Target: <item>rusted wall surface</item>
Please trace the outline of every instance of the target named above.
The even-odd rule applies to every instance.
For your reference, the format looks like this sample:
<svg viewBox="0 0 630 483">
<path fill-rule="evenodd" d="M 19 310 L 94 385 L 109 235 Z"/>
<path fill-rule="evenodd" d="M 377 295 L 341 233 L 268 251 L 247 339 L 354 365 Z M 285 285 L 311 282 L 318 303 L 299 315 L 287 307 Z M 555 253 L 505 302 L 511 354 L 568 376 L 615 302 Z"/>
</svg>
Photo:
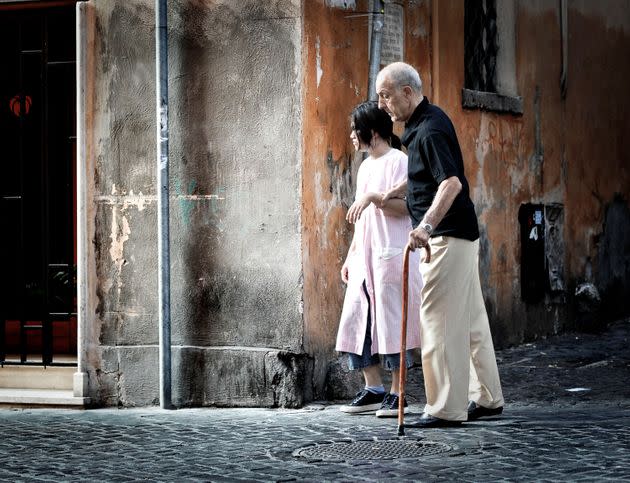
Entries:
<svg viewBox="0 0 630 483">
<path fill-rule="evenodd" d="M 523 116 L 461 108 L 461 89 L 464 85 L 464 1 L 435 2 L 439 32 L 433 35 L 437 42 L 435 97 L 454 122 L 463 150 L 467 174 L 480 221 L 481 235 L 481 272 L 483 288 L 496 342 L 500 345 L 519 342 L 558 331 L 569 324 L 571 302 L 576 283 L 586 278 L 586 265 L 594 264 L 598 252 L 597 239 L 601 233 L 605 207 L 618 192 L 627 200 L 630 193 L 628 177 L 628 103 L 623 86 L 629 75 L 626 59 L 630 51 L 628 39 L 628 13 L 622 2 L 606 3 L 607 7 L 595 8 L 591 2 L 569 2 L 568 34 L 569 64 L 567 98 L 563 99 L 560 83 L 562 52 L 559 3 L 539 1 L 516 1 L 516 76 L 518 93 L 523 99 Z M 564 297 L 548 298 L 539 304 L 525 304 L 520 297 L 520 243 L 518 209 L 523 203 L 564 204 L 564 251 L 559 262 L 564 267 L 565 287 Z"/>
<path fill-rule="evenodd" d="M 340 278 L 340 272 L 352 235 L 352 228 L 345 220 L 345 214 L 354 197 L 356 172 L 361 158 L 354 155 L 350 141 L 349 116 L 353 107 L 366 99 L 368 88 L 368 1 L 357 1 L 354 9 L 332 8 L 323 0 L 304 1 L 303 72 L 303 122 L 302 217 L 304 288 L 305 350 L 314 357 L 313 392 L 315 397 L 344 397 L 354 389 L 344 385 L 334 347 L 345 287 Z M 429 64 L 428 36 L 430 31 L 427 2 L 406 2 L 405 20 L 406 24 L 405 48 L 408 55 L 408 60 L 421 68 Z M 325 385 L 329 393 L 324 394 Z"/>
<path fill-rule="evenodd" d="M 627 235 L 630 219 L 626 216 L 611 216 L 607 227 L 605 221 L 609 207 L 615 212 L 627 213 L 630 205 L 630 98 L 627 93 L 630 76 L 630 9 L 627 2 L 618 0 L 602 2 L 575 1 L 569 3 L 569 54 L 571 61 L 569 66 L 565 129 L 567 142 L 565 175 L 566 181 L 567 233 L 571 248 L 568 252 L 567 265 L 574 283 L 585 280 L 595 282 L 608 309 L 625 307 L 625 314 L 630 310 L 630 242 Z M 623 287 L 620 294 L 612 286 L 617 283 Z"/>
<path fill-rule="evenodd" d="M 171 227 L 171 301 L 173 356 L 173 400 L 176 405 L 301 405 L 303 379 L 309 363 L 302 349 L 300 227 L 300 100 L 301 10 L 299 1 L 245 2 L 192 0 L 169 3 L 169 75 Z M 97 404 L 144 405 L 158 402 L 158 355 L 155 122 L 154 1 L 127 2 L 111 0 L 96 2 L 97 32 L 94 122 L 96 231 L 95 235 L 98 307 L 90 326 L 97 328 L 89 363 L 90 395 Z"/>
<path fill-rule="evenodd" d="M 320 393 L 329 368 L 330 361 L 334 359 L 334 344 L 344 289 L 339 273 L 353 233 L 345 220 L 345 213 L 352 200 L 357 167 L 348 137 L 349 114 L 353 106 L 366 98 L 368 66 L 367 17 L 349 17 L 353 12 L 326 6 L 323 0 L 304 2 L 303 68 L 302 235 L 304 295 L 305 350 L 315 358 L 313 381 L 315 393 Z M 367 11 L 367 2 L 358 2 L 357 10 Z"/>
</svg>

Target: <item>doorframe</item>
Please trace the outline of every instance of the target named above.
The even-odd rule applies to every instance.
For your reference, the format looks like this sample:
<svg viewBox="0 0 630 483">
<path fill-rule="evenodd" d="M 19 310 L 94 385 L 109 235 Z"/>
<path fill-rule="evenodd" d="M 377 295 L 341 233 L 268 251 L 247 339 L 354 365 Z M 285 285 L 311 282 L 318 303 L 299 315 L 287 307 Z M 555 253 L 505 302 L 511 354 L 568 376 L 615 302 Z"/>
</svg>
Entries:
<svg viewBox="0 0 630 483">
<path fill-rule="evenodd" d="M 88 348 L 97 346 L 98 335 L 94 333 L 95 329 L 93 319 L 98 301 L 96 290 L 97 284 L 96 259 L 94 245 L 91 241 L 95 239 L 95 220 L 96 208 L 94 202 L 95 184 L 94 125 L 95 71 L 95 9 L 92 1 L 78 1 L 76 5 L 76 62 L 77 150 L 77 284 L 77 370 L 73 378 L 73 391 L 75 397 L 89 397 Z"/>
<path fill-rule="evenodd" d="M 92 189 L 93 194 L 94 179 L 89 176 L 89 162 L 93 162 L 93 156 L 87 156 L 92 150 L 92 142 L 87 129 L 91 124 L 86 120 L 94 117 L 85 115 L 92 110 L 94 76 L 89 74 L 93 71 L 94 61 L 95 18 L 93 5 L 87 5 L 81 0 L 0 0 L 0 12 L 67 6 L 75 6 L 76 34 L 76 97 L 77 101 L 76 112 L 76 173 L 77 181 L 76 190 L 77 200 L 76 204 L 77 282 L 77 369 L 73 376 L 73 398 L 53 397 L 54 404 L 76 406 L 83 406 L 90 403 L 88 381 L 87 358 L 87 349 L 90 345 L 87 335 L 89 327 L 94 327 L 89 318 L 88 307 L 92 307 L 97 299 L 96 294 L 87 293 L 86 274 L 95 273 L 93 260 L 94 248 L 87 241 L 93 239 L 94 232 L 94 221 L 90 222 L 87 200 L 87 190 Z M 11 403 L 25 404 L 50 404 L 51 398 L 46 396 L 42 398 L 29 394 L 25 396 L 19 393 L 9 395 Z"/>
<path fill-rule="evenodd" d="M 76 158 L 77 194 L 77 210 L 75 214 L 77 218 L 76 232 L 77 242 L 77 362 L 78 370 L 74 378 L 74 396 L 81 397 L 87 397 L 87 373 L 85 373 L 85 381 L 83 383 L 85 362 L 81 363 L 85 345 L 80 330 L 81 325 L 85 326 L 85 313 L 81 314 L 79 307 L 80 300 L 79 287 L 79 271 L 85 267 L 85 260 L 79 249 L 79 240 L 82 234 L 81 230 L 86 225 L 81 223 L 84 215 L 82 210 L 80 195 L 82 190 L 79 186 L 79 178 L 85 176 L 85 166 L 80 156 L 82 152 L 79 142 L 79 134 L 81 123 L 81 119 L 79 108 L 79 101 L 83 102 L 83 98 L 80 93 L 79 86 L 79 74 L 80 70 L 79 63 L 79 55 L 86 50 L 78 43 L 84 39 L 80 34 L 80 24 L 79 17 L 82 10 L 80 6 L 85 0 L 0 0 L 0 12 L 21 11 L 36 9 L 44 9 L 54 7 L 69 7 L 75 4 L 76 12 L 76 42 L 75 46 L 76 52 L 76 69 L 77 117 L 76 121 L 77 129 L 77 154 Z M 93 49 L 94 28 L 90 28 L 92 43 Z M 77 389 L 77 380 L 80 380 L 80 390 Z M 93 13 L 90 21 L 94 24 Z"/>
</svg>

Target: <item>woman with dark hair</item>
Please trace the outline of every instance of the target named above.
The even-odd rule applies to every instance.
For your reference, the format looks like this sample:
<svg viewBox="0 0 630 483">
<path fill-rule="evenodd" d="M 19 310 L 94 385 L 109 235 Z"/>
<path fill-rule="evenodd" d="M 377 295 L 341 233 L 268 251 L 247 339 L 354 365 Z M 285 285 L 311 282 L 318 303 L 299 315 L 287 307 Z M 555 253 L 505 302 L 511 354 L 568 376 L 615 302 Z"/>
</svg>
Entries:
<svg viewBox="0 0 630 483">
<path fill-rule="evenodd" d="M 412 227 L 404 199 L 395 198 L 382 202 L 383 194 L 407 179 L 407 155 L 392 146 L 400 147 L 400 142 L 393 132 L 393 124 L 389 115 L 378 107 L 377 102 L 369 101 L 356 106 L 351 115 L 351 139 L 356 150 L 368 152 L 369 156 L 363 161 L 358 171 L 356 197 L 347 214 L 347 221 L 355 225 L 353 240 L 341 271 L 341 276 L 347 287 L 337 338 L 336 350 L 348 354 L 348 365 L 351 370 L 362 370 L 365 386 L 350 403 L 341 407 L 341 411 L 354 414 L 376 413 L 377 417 L 396 417 L 399 395 L 398 391 L 400 356 L 403 251 Z M 411 364 L 410 350 L 420 346 L 420 297 L 410 297 L 406 358 L 408 368 Z M 422 285 L 419 270 L 410 270 L 409 291 L 419 295 Z M 384 391 L 380 363 L 392 374 L 392 383 L 389 392 Z M 419 260 L 418 250 L 410 255 L 410 266 L 418 266 Z M 405 412 L 408 404 L 404 400 Z"/>
</svg>

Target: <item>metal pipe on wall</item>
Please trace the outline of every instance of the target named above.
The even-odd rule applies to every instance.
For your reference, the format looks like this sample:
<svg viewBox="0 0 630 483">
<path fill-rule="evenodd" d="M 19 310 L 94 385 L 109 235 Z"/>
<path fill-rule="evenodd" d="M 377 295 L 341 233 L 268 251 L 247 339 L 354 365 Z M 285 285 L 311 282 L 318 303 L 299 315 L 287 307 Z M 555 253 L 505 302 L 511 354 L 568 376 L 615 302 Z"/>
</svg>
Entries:
<svg viewBox="0 0 630 483">
<path fill-rule="evenodd" d="M 377 97 L 375 85 L 376 78 L 380 69 L 380 63 L 382 39 L 384 24 L 384 3 L 380 0 L 374 0 L 373 3 L 371 40 L 370 45 L 368 88 L 368 98 L 371 100 L 377 100 Z"/>
<path fill-rule="evenodd" d="M 159 190 L 158 199 L 158 250 L 159 256 L 158 267 L 159 333 L 159 379 L 160 405 L 162 409 L 172 409 L 171 396 L 171 341 L 170 284 L 169 201 L 168 112 L 168 46 L 167 23 L 167 0 L 156 0 L 156 99 L 157 155 L 157 186 Z"/>
<path fill-rule="evenodd" d="M 561 41 L 561 56 L 562 66 L 560 82 L 561 93 L 562 99 L 566 99 L 568 79 L 568 7 L 567 0 L 560 0 L 560 19 Z"/>
</svg>

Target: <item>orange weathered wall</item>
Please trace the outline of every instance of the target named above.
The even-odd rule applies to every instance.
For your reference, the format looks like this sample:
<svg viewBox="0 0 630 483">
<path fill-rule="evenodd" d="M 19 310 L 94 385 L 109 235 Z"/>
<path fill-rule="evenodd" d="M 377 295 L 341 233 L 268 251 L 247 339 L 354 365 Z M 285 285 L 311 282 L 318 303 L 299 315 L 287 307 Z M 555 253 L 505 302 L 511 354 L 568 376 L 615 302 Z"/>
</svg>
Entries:
<svg viewBox="0 0 630 483">
<path fill-rule="evenodd" d="M 566 99 L 562 98 L 560 83 L 562 55 L 559 3 L 539 1 L 517 2 L 516 23 L 516 79 L 524 110 L 522 116 L 461 108 L 461 90 L 464 85 L 464 2 L 453 0 L 434 3 L 435 78 L 436 101 L 451 117 L 458 133 L 481 229 L 481 278 L 495 339 L 500 345 L 519 342 L 572 327 L 571 299 L 577 283 L 589 280 L 587 264 L 597 271 L 597 240 L 601 233 L 605 207 L 618 192 L 627 201 L 630 194 L 628 163 L 629 102 L 624 90 L 630 71 L 626 60 L 630 51 L 628 34 L 629 16 L 623 2 L 609 2 L 599 7 L 587 2 L 568 2 L 568 87 Z M 518 212 L 521 203 L 564 204 L 565 303 L 524 304 L 520 295 L 520 248 Z M 538 121 L 543 155 L 541 163 L 536 160 L 536 135 Z"/>
<path fill-rule="evenodd" d="M 367 98 L 369 62 L 368 55 L 368 1 L 357 1 L 355 10 L 327 7 L 324 0 L 303 2 L 303 155 L 302 178 L 302 233 L 303 239 L 305 351 L 314 357 L 313 389 L 315 397 L 321 397 L 331 368 L 337 359 L 334 350 L 335 341 L 344 292 L 344 286 L 340 278 L 340 270 L 352 237 L 352 227 L 345 220 L 346 211 L 354 196 L 356 171 L 361 158 L 355 156 L 349 137 L 349 116 L 353 107 Z M 405 47 L 410 62 L 425 71 L 430 61 L 427 41 L 430 28 L 427 3 L 414 1 L 414 9 L 405 7 L 406 36 Z"/>
<path fill-rule="evenodd" d="M 524 99 L 522 116 L 461 107 L 464 82 L 464 1 L 456 0 L 404 2 L 406 26 L 405 60 L 417 67 L 423 79 L 425 95 L 449 114 L 457 131 L 481 228 L 480 275 L 495 342 L 500 347 L 574 327 L 573 296 L 577 283 L 597 280 L 598 242 L 602 234 L 605 209 L 617 194 L 628 203 L 630 184 L 628 153 L 630 148 L 629 101 L 625 91 L 630 72 L 628 61 L 630 20 L 625 1 L 607 1 L 604 6 L 584 0 L 568 2 L 568 88 L 564 99 L 560 83 L 562 68 L 562 35 L 559 2 L 536 0 L 515 2 L 515 57 L 517 92 Z M 354 192 L 354 176 L 359 163 L 349 142 L 348 116 L 353 106 L 366 98 L 368 66 L 368 17 L 352 16 L 366 11 L 367 2 L 357 2 L 356 11 L 328 8 L 323 0 L 304 3 L 303 124 L 303 203 L 302 207 L 304 282 L 305 351 L 314 356 L 316 394 L 335 360 L 334 345 L 344 288 L 338 276 L 353 230 L 343 219 Z M 564 207 L 563 239 L 564 295 L 530 305 L 521 300 L 519 207 L 525 203 L 560 204 Z"/>
<path fill-rule="evenodd" d="M 481 235 L 480 265 L 483 290 L 495 340 L 500 344 L 519 341 L 534 331 L 544 332 L 544 328 L 538 326 L 540 313 L 523 305 L 520 298 L 520 237 L 517 211 L 522 203 L 555 201 L 562 202 L 562 190 L 558 183 L 562 139 L 559 135 L 560 125 L 560 35 L 555 11 L 542 12 L 532 17 L 519 10 L 517 16 L 516 75 L 519 95 L 523 97 L 524 111 L 523 116 L 462 108 L 461 91 L 464 86 L 464 2 L 458 1 L 436 2 L 439 34 L 436 64 L 440 77 L 436 80 L 437 102 L 450 116 L 458 134 L 465 162 L 466 174 L 471 186 L 471 193 L 479 219 Z M 541 100 L 540 109 L 542 144 L 544 148 L 544 163 L 540 167 L 535 161 L 535 135 L 536 125 L 535 98 L 537 86 Z"/>
<path fill-rule="evenodd" d="M 630 73 L 630 7 L 628 2 L 619 0 L 602 2 L 577 1 L 569 3 L 569 57 L 568 88 L 565 108 L 566 164 L 566 205 L 572 209 L 567 210 L 566 230 L 571 249 L 567 251 L 567 268 L 575 278 L 588 278 L 589 265 L 592 265 L 593 279 L 598 280 L 603 266 L 598 262 L 606 208 L 617 194 L 621 195 L 627 208 L 630 197 L 630 99 L 628 92 Z M 622 301 L 627 313 L 630 304 L 627 298 Z M 626 252 L 630 249 L 627 240 Z"/>
</svg>

